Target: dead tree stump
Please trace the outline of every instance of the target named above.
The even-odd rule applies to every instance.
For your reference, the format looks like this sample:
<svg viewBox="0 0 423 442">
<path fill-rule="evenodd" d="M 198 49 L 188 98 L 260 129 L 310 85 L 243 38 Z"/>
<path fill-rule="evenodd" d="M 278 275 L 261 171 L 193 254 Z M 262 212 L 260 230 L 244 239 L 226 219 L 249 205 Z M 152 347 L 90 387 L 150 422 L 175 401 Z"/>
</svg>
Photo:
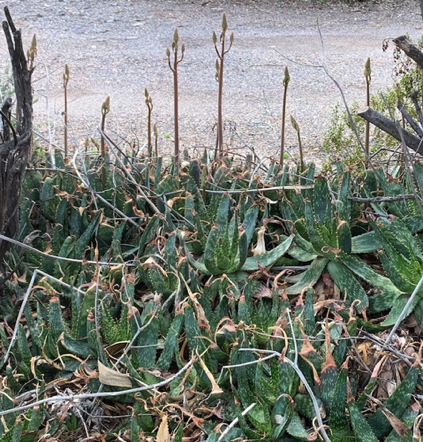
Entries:
<svg viewBox="0 0 423 442">
<path fill-rule="evenodd" d="M 2 104 L 1 115 L 3 124 L 0 148 L 0 234 L 11 238 L 16 234 L 19 223 L 19 202 L 23 180 L 31 146 L 32 122 L 32 100 L 31 77 L 32 71 L 28 67 L 21 36 L 21 31 L 16 29 L 7 7 L 4 8 L 6 19 L 3 23 L 3 27 L 10 56 L 14 81 L 17 111 L 16 130 L 11 122 L 11 107 L 12 101 L 8 99 Z M 9 247 L 9 243 L 5 240 L 0 239 L 0 265 L 2 262 L 5 254 Z"/>
</svg>

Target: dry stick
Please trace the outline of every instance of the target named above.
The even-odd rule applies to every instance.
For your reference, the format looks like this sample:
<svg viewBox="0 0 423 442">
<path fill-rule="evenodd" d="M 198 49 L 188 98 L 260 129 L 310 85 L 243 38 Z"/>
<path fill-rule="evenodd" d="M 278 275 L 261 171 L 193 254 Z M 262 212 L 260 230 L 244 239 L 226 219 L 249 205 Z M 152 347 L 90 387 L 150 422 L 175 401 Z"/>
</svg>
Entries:
<svg viewBox="0 0 423 442">
<path fill-rule="evenodd" d="M 216 61 L 216 72 L 215 77 L 219 84 L 218 91 L 218 112 L 217 135 L 217 139 L 215 151 L 215 160 L 223 154 L 223 84 L 224 62 L 225 56 L 230 50 L 232 46 L 234 38 L 234 34 L 232 30 L 229 41 L 229 48 L 225 50 L 226 33 L 228 26 L 225 12 L 223 13 L 222 20 L 222 31 L 219 38 L 220 46 L 220 50 L 218 49 L 217 44 L 218 40 L 215 32 L 213 32 L 213 44 L 218 57 Z"/>
<path fill-rule="evenodd" d="M 284 73 L 283 82 L 284 91 L 283 96 L 282 116 L 281 127 L 281 137 L 280 158 L 279 163 L 283 172 L 283 168 L 285 149 L 285 127 L 286 111 L 287 91 L 290 78 L 288 67 L 286 65 Z"/>
<path fill-rule="evenodd" d="M 397 196 L 377 197 L 371 198 L 349 197 L 348 198 L 350 201 L 362 203 L 370 203 L 389 202 L 400 201 L 404 200 L 417 199 L 419 197 L 414 194 L 404 194 L 406 195 Z"/>
<path fill-rule="evenodd" d="M 236 424 L 238 423 L 239 419 L 240 418 L 235 418 L 222 433 L 217 441 L 218 442 L 222 442 L 225 437 Z M 256 406 L 256 403 L 253 403 L 247 407 L 241 414 L 243 416 L 244 416 Z"/>
<path fill-rule="evenodd" d="M 402 50 L 405 54 L 416 62 L 419 68 L 423 68 L 423 54 L 417 46 L 411 43 L 407 36 L 400 36 L 400 37 L 392 39 L 395 45 Z"/>
<path fill-rule="evenodd" d="M 66 161 L 68 153 L 68 105 L 67 88 L 70 76 L 70 73 L 68 64 L 65 64 L 65 71 L 63 75 L 64 98 L 64 149 L 64 153 L 65 161 Z"/>
<path fill-rule="evenodd" d="M 414 91 L 411 97 L 417 114 L 419 118 L 420 125 L 423 125 L 423 116 L 422 111 L 417 99 L 417 93 L 418 92 Z"/>
<path fill-rule="evenodd" d="M 175 374 L 163 381 L 150 385 L 125 390 L 109 392 L 91 393 L 66 396 L 59 395 L 43 399 L 23 406 L 1 411 L 0 412 L 0 416 L 2 416 L 13 413 L 24 411 L 33 407 L 47 403 L 56 402 L 56 401 L 69 402 L 79 401 L 88 399 L 106 397 L 113 397 L 141 392 L 159 388 L 168 384 L 182 374 L 192 366 L 194 361 L 192 358 L 190 361 Z"/>
<path fill-rule="evenodd" d="M 415 362 L 415 358 L 402 353 L 392 346 L 387 344 L 383 340 L 376 336 L 372 334 L 367 332 L 363 329 L 359 331 L 365 336 L 361 337 L 355 337 L 355 339 L 369 340 L 379 346 L 385 353 L 389 352 L 395 355 L 399 359 L 409 366 L 411 366 Z"/>
<path fill-rule="evenodd" d="M 364 74 L 366 82 L 366 106 L 370 108 L 370 93 L 371 73 L 371 69 L 370 56 L 365 63 Z M 369 149 L 370 143 L 370 122 L 366 120 L 365 133 L 365 151 L 368 158 L 369 158 L 370 148 Z"/>
<path fill-rule="evenodd" d="M 136 265 L 132 263 L 112 262 L 104 262 L 92 261 L 62 257 L 54 255 L 48 254 L 30 246 L 14 239 L 5 236 L 0 233 L 0 239 L 11 243 L 25 249 L 43 256 L 57 260 L 68 262 L 78 263 L 82 265 L 85 264 L 96 264 L 108 266 L 124 265 L 128 266 L 132 266 Z"/>
<path fill-rule="evenodd" d="M 422 138 L 423 136 L 423 131 L 421 127 L 419 125 L 408 112 L 405 108 L 403 104 L 400 100 L 397 100 L 397 108 L 400 112 L 402 115 L 403 121 L 405 120 L 418 136 Z"/>
<path fill-rule="evenodd" d="M 284 186 L 273 187 L 258 189 L 253 189 L 231 190 L 224 190 L 220 191 L 216 190 L 206 190 L 206 193 L 215 194 L 222 194 L 226 193 L 231 194 L 254 193 L 258 193 L 262 192 L 278 190 L 293 190 L 306 189 L 310 189 L 314 187 L 314 185 L 286 185 Z"/>
<path fill-rule="evenodd" d="M 173 59 L 173 64 L 171 64 L 171 52 L 168 47 L 166 53 L 168 59 L 168 63 L 169 67 L 173 74 L 174 98 L 174 153 L 175 161 L 177 169 L 177 174 L 179 171 L 179 113 L 178 98 L 179 100 L 178 91 L 178 66 L 182 61 L 184 57 L 185 49 L 185 45 L 186 44 L 182 43 L 181 50 L 181 56 L 182 57 L 178 58 L 179 43 L 179 38 L 178 29 L 175 27 L 172 45 Z"/>
<path fill-rule="evenodd" d="M 378 112 L 371 108 L 369 108 L 364 111 L 358 113 L 359 116 L 369 121 L 373 124 L 380 129 L 393 137 L 399 141 L 401 141 L 401 135 L 395 122 Z M 402 135 L 405 140 L 407 146 L 419 154 L 423 154 L 422 140 L 413 134 L 409 132 L 404 130 Z"/>
</svg>

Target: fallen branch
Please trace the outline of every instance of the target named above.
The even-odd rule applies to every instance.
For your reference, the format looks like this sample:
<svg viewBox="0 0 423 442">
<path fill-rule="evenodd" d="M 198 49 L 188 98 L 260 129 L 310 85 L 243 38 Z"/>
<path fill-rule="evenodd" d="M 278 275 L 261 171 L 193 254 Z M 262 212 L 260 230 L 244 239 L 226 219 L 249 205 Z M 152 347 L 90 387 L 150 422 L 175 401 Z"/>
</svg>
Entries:
<svg viewBox="0 0 423 442">
<path fill-rule="evenodd" d="M 402 142 L 402 138 L 400 133 L 398 129 L 397 123 L 389 119 L 380 113 L 369 107 L 364 111 L 358 113 L 358 115 L 371 123 L 380 129 L 393 137 L 400 142 Z M 423 147 L 422 140 L 416 136 L 405 130 L 402 130 L 402 134 L 405 142 L 407 146 L 419 154 L 423 154 Z"/>
<path fill-rule="evenodd" d="M 417 46 L 411 43 L 411 41 L 404 35 L 399 37 L 392 40 L 396 46 L 402 50 L 407 56 L 415 61 L 420 68 L 423 68 L 423 54 Z"/>
</svg>

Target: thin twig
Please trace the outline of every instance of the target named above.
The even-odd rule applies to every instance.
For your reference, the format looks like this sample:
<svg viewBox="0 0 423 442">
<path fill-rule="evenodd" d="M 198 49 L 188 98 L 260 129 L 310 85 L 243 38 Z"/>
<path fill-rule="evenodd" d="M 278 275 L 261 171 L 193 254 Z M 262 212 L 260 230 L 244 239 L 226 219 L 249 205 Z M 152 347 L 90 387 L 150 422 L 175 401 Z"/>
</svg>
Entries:
<svg viewBox="0 0 423 442">
<path fill-rule="evenodd" d="M 0 234 L 0 239 L 7 241 L 22 248 L 26 249 L 32 252 L 42 255 L 42 256 L 50 258 L 67 262 L 70 262 L 82 264 L 97 264 L 107 266 L 114 266 L 119 265 L 134 266 L 134 263 L 110 262 L 91 261 L 80 259 L 67 258 L 49 254 L 36 249 L 28 245 L 21 242 Z"/>
<path fill-rule="evenodd" d="M 370 203 L 389 202 L 400 201 L 405 200 L 416 199 L 420 198 L 414 194 L 404 194 L 406 195 L 394 196 L 377 197 L 371 198 L 349 197 L 348 199 L 351 201 L 355 202 L 364 203 Z"/>
<path fill-rule="evenodd" d="M 159 388 L 170 383 L 193 365 L 194 360 L 192 358 L 185 366 L 172 376 L 158 383 L 150 385 L 125 390 L 109 392 L 93 393 L 65 396 L 60 395 L 47 398 L 19 407 L 6 410 L 0 411 L 0 416 L 2 416 L 27 410 L 36 406 L 57 401 L 66 402 L 71 402 L 103 397 L 106 398 L 132 394 Z"/>
<path fill-rule="evenodd" d="M 218 442 L 222 442 L 225 437 L 236 424 L 238 423 L 239 419 L 237 418 L 235 418 L 228 426 L 223 433 L 222 433 L 217 441 Z M 247 407 L 241 414 L 243 416 L 244 416 L 256 406 L 256 403 L 253 403 Z"/>
<path fill-rule="evenodd" d="M 310 189 L 314 188 L 314 185 L 287 185 L 285 186 L 281 186 L 265 188 L 230 190 L 231 189 L 218 191 L 219 190 L 207 190 L 206 188 L 206 193 L 213 194 L 222 194 L 227 193 L 232 194 L 255 193 L 259 193 L 268 191 L 283 190 L 291 190 Z"/>
</svg>

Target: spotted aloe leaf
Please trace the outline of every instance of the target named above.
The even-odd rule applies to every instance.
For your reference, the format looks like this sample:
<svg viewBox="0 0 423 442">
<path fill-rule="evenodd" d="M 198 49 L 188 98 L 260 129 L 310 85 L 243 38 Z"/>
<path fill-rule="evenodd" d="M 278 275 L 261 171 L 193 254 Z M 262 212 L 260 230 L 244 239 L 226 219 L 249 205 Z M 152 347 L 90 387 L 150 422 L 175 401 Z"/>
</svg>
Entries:
<svg viewBox="0 0 423 442">
<path fill-rule="evenodd" d="M 356 302 L 355 306 L 358 312 L 362 312 L 368 307 L 369 303 L 367 295 L 363 288 L 359 283 L 350 269 L 340 262 L 331 261 L 328 264 L 327 268 L 335 283 L 346 296 L 350 303 Z"/>
<path fill-rule="evenodd" d="M 371 220 L 370 222 L 376 235 L 382 244 L 383 248 L 379 256 L 382 264 L 391 282 L 398 290 L 397 294 L 386 307 L 386 310 L 390 309 L 390 313 L 382 325 L 391 325 L 395 323 L 400 315 L 409 297 L 412 293 L 419 282 L 423 271 L 423 255 L 417 242 L 403 221 L 399 219 L 394 219 L 393 221 L 379 220 L 377 223 Z M 422 298 L 421 292 L 416 297 L 406 314 L 410 314 L 413 308 L 419 303 Z"/>
<path fill-rule="evenodd" d="M 418 380 L 419 374 L 419 370 L 417 366 L 413 366 L 408 373 L 402 382 L 384 404 L 387 409 L 397 417 L 400 418 L 409 405 L 410 399 Z M 379 438 L 389 433 L 392 428 L 390 423 L 380 408 L 369 418 L 368 423 L 375 435 Z"/>
</svg>

